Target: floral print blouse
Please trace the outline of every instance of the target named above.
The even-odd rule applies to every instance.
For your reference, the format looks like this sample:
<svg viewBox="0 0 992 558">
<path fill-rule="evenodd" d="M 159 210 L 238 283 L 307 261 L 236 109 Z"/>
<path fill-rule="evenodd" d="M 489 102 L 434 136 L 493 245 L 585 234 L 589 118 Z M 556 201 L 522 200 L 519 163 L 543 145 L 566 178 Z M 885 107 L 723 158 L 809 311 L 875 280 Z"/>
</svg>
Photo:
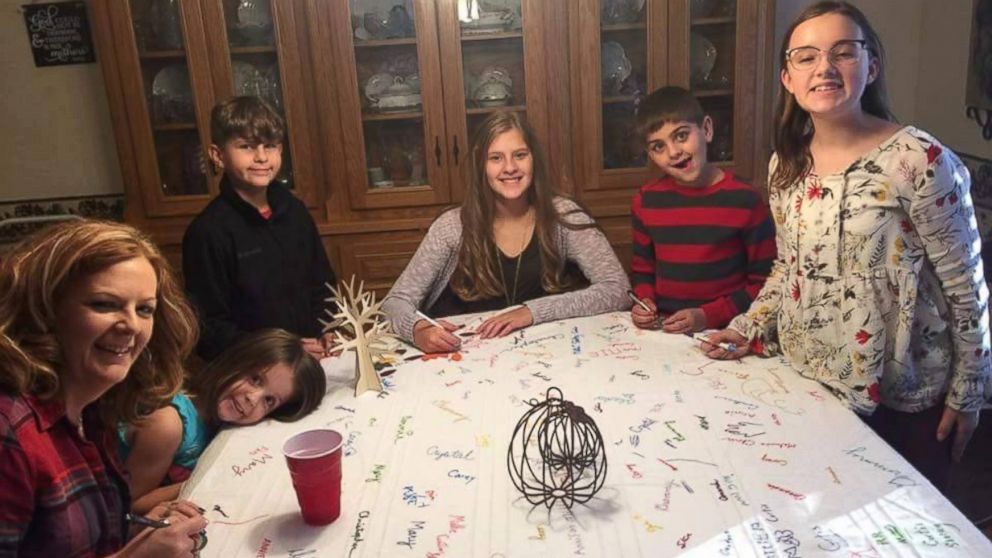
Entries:
<svg viewBox="0 0 992 558">
<path fill-rule="evenodd" d="M 949 407 L 970 412 L 982 407 L 991 370 L 987 304 L 988 292 L 983 276 L 980 255 L 981 245 L 971 198 L 969 173 L 959 159 L 926 132 L 906 126 L 841 172 L 825 176 L 810 174 L 788 189 L 771 191 L 769 200 L 777 229 L 778 258 L 765 285 L 747 313 L 737 316 L 729 326 L 751 340 L 752 351 L 768 356 L 782 352 L 800 373 L 829 387 L 858 413 L 871 414 L 879 403 L 904 412 L 921 411 L 941 402 L 943 395 Z M 772 157 L 769 176 L 774 170 L 778 158 Z"/>
</svg>

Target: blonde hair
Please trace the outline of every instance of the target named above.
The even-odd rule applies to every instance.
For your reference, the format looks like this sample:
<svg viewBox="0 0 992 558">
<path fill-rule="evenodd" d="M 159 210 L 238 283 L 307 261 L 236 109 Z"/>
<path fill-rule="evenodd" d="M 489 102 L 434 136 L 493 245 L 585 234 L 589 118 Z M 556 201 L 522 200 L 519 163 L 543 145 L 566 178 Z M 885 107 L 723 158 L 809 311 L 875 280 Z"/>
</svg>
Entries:
<svg viewBox="0 0 992 558">
<path fill-rule="evenodd" d="M 22 241 L 0 262 L 0 389 L 16 395 L 30 394 L 46 400 L 57 396 L 61 388 L 62 349 L 56 335 L 56 311 L 71 285 L 83 278 L 133 258 L 144 258 L 151 264 L 157 279 L 157 303 L 152 334 L 145 349 L 132 365 L 125 379 L 100 397 L 100 414 L 105 423 L 129 422 L 165 404 L 183 386 L 183 362 L 194 346 L 198 333 L 197 321 L 166 260 L 148 237 L 128 225 L 101 221 L 74 221 L 51 226 Z"/>
</svg>

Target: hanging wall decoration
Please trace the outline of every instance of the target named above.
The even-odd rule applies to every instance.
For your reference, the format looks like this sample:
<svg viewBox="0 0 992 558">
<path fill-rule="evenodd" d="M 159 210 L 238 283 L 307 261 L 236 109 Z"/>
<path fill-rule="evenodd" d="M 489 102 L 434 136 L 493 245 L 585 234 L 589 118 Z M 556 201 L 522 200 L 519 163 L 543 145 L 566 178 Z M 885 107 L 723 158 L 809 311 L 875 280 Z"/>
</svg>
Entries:
<svg viewBox="0 0 992 558">
<path fill-rule="evenodd" d="M 29 41 L 36 67 L 41 67 L 95 62 L 95 55 L 91 37 L 85 2 L 81 1 L 37 3 L 22 6 Z"/>
</svg>

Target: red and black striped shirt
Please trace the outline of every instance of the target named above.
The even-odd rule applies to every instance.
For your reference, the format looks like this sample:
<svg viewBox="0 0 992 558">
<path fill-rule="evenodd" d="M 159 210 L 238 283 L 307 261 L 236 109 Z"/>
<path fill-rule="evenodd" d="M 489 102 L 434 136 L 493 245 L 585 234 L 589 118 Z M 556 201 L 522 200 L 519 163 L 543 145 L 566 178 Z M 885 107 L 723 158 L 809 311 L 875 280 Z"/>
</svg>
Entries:
<svg viewBox="0 0 992 558">
<path fill-rule="evenodd" d="M 632 203 L 633 255 L 631 266 L 634 290 L 639 298 L 654 298 L 660 313 L 665 314 L 688 308 L 701 308 L 706 316 L 706 328 L 723 328 L 735 316 L 746 311 L 764 284 L 776 255 L 774 225 L 770 217 L 767 203 L 757 190 L 746 184 L 736 181 L 730 172 L 724 170 L 724 176 L 718 183 L 702 188 L 683 187 L 668 177 L 643 185 Z"/>
</svg>

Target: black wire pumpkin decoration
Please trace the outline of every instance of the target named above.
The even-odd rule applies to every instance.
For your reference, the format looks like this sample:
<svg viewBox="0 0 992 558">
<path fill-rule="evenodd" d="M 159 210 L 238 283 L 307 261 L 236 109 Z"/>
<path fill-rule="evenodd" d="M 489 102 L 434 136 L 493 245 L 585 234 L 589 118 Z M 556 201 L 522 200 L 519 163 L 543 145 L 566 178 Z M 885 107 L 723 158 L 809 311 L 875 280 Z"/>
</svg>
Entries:
<svg viewBox="0 0 992 558">
<path fill-rule="evenodd" d="M 532 398 L 528 403 L 531 407 L 520 419 L 512 435 L 507 454 L 508 471 L 515 486 L 532 505 L 543 504 L 550 509 L 558 501 L 570 509 L 574 503 L 586 503 L 602 488 L 606 477 L 607 463 L 602 435 L 592 418 L 580 407 L 564 399 L 561 390 L 552 386 L 547 392 L 544 403 Z"/>
</svg>

